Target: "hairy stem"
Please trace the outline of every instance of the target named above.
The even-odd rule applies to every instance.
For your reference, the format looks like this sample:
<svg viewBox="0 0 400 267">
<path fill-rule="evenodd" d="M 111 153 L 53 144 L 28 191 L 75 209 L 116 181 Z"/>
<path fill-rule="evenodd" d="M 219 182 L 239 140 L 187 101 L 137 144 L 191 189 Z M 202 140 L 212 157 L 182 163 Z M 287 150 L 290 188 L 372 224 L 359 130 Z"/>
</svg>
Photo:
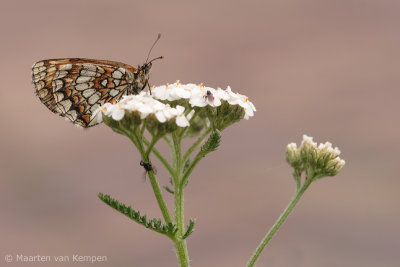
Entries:
<svg viewBox="0 0 400 267">
<path fill-rule="evenodd" d="M 187 181 L 188 180 L 190 175 L 194 169 L 195 167 L 198 163 L 203 157 L 204 154 L 203 154 L 200 150 L 194 159 L 190 164 L 188 168 L 183 175 L 181 183 L 184 187 L 186 185 Z"/>
<path fill-rule="evenodd" d="M 149 171 L 148 174 L 150 182 L 152 186 L 153 190 L 164 219 L 166 223 L 172 222 L 172 219 L 167 206 L 164 200 L 159 184 L 154 174 L 154 171 Z"/>
<path fill-rule="evenodd" d="M 172 222 L 172 219 L 165 201 L 162 194 L 160 187 L 153 170 L 147 172 L 149 177 L 150 182 L 158 204 L 162 213 L 164 219 L 166 223 Z M 140 153 L 143 161 L 150 163 L 149 155 L 148 154 L 144 148 L 143 143 L 143 142 L 145 138 L 141 135 L 141 131 L 137 130 L 133 134 L 126 132 L 127 136 L 134 142 Z M 154 146 L 154 145 L 157 140 L 153 140 L 156 138 L 152 138 L 154 139 L 150 142 L 149 148 L 150 147 Z"/>
<path fill-rule="evenodd" d="M 208 129 L 204 131 L 200 137 L 193 143 L 185 153 L 183 157 L 183 162 L 187 162 L 186 161 L 190 156 L 191 154 L 198 146 L 211 131 L 211 128 L 208 128 Z"/>
<path fill-rule="evenodd" d="M 146 158 L 149 158 L 151 152 L 153 148 L 156 143 L 160 138 L 159 136 L 153 136 L 153 137 L 150 143 L 148 144 L 147 145 L 146 156 L 145 154 Z"/>
<path fill-rule="evenodd" d="M 184 232 L 184 187 L 181 183 L 183 162 L 182 163 L 181 142 L 181 136 L 176 133 L 171 134 L 173 138 L 175 157 L 174 157 L 176 161 L 175 166 L 175 174 L 173 175 L 174 187 L 174 198 L 175 214 L 175 218 L 176 224 L 178 229 L 176 238 L 174 242 L 175 247 L 178 259 L 181 267 L 185 267 L 189 266 L 189 258 L 187 248 L 186 241 L 182 239 Z"/>
<path fill-rule="evenodd" d="M 175 157 L 174 156 L 176 163 L 175 161 L 176 180 L 177 178 L 176 184 L 178 184 L 180 180 L 182 171 L 182 163 L 181 144 L 181 138 L 180 138 L 178 133 L 174 132 L 172 134 L 174 147 Z"/>
<path fill-rule="evenodd" d="M 152 149 L 153 154 L 156 156 L 168 171 L 171 174 L 169 175 L 173 175 L 175 171 L 174 171 L 172 167 L 163 155 L 153 146 Z M 150 145 L 150 143 L 147 139 L 143 138 L 144 143 L 148 146 Z"/>
<path fill-rule="evenodd" d="M 247 267 L 252 267 L 255 263 L 258 258 L 265 247 L 269 242 L 282 225 L 294 208 L 303 194 L 312 182 L 312 179 L 307 179 L 301 187 L 297 190 L 296 189 L 296 193 L 291 201 L 278 219 L 263 239 L 248 262 Z"/>
<path fill-rule="evenodd" d="M 190 265 L 186 241 L 181 239 L 176 239 L 175 241 L 174 239 L 174 244 L 178 259 L 180 267 L 189 267 Z"/>
</svg>

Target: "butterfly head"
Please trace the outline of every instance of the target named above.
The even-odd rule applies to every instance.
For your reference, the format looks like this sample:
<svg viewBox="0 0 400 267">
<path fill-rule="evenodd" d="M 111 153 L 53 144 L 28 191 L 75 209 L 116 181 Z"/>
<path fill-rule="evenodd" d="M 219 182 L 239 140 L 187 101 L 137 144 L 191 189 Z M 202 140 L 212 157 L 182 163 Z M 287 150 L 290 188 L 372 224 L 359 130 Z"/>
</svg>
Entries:
<svg viewBox="0 0 400 267">
<path fill-rule="evenodd" d="M 138 66 L 138 68 L 134 78 L 135 79 L 135 83 L 132 89 L 133 92 L 137 94 L 144 89 L 147 84 L 151 95 L 151 91 L 149 83 L 149 78 L 151 71 L 152 66 L 152 62 L 159 59 L 163 59 L 163 56 L 158 57 L 148 61 L 150 54 L 153 48 L 160 38 L 161 34 L 159 33 L 156 40 L 155 41 L 149 51 L 147 56 L 146 61 L 142 66 Z"/>
<path fill-rule="evenodd" d="M 148 85 L 150 73 L 151 73 L 152 63 L 155 60 L 159 59 L 163 59 L 163 55 L 159 57 L 155 58 L 148 62 L 147 62 L 141 66 L 140 67 L 139 65 L 137 70 L 134 74 L 134 79 L 135 81 L 132 87 L 131 92 L 132 90 L 134 94 L 137 94 L 144 89 L 146 85 Z"/>
<path fill-rule="evenodd" d="M 141 66 L 138 68 L 141 69 L 144 73 L 144 74 L 148 76 L 150 74 L 152 66 L 152 62 L 159 59 L 163 59 L 165 57 L 161 56 L 153 59 Z"/>
</svg>

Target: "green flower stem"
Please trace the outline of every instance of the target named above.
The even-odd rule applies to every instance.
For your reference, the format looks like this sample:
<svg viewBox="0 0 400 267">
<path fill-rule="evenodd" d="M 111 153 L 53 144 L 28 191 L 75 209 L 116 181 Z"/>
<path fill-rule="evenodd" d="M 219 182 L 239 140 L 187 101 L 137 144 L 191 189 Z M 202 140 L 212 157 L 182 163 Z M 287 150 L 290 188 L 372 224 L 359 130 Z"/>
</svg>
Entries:
<svg viewBox="0 0 400 267">
<path fill-rule="evenodd" d="M 182 176 L 182 165 L 181 144 L 181 140 L 177 134 L 173 132 L 173 139 L 175 150 L 176 165 L 175 174 L 173 177 L 174 181 L 174 194 L 175 214 L 175 218 L 178 229 L 178 237 L 182 237 L 184 233 L 184 220 L 183 211 L 184 213 L 183 204 L 183 187 L 179 186 L 181 185 L 180 181 Z"/>
<path fill-rule="evenodd" d="M 149 171 L 148 173 L 149 179 L 151 184 L 159 206 L 162 213 L 164 219 L 166 223 L 172 222 L 172 219 L 167 206 L 164 200 L 159 184 L 155 176 L 154 171 Z"/>
<path fill-rule="evenodd" d="M 182 178 L 181 185 L 185 186 L 190 175 L 199 161 L 203 158 L 204 155 L 202 151 L 199 151 L 195 158 L 194 159 L 190 164 L 188 168 L 185 172 Z"/>
<path fill-rule="evenodd" d="M 183 199 L 184 201 L 183 192 L 183 187 L 178 185 L 173 188 L 175 188 L 174 193 L 175 213 L 175 217 L 176 223 L 178 230 L 176 238 L 174 241 L 175 248 L 179 263 L 181 267 L 185 267 L 190 266 L 189 262 L 189 258 L 187 248 L 186 240 L 182 239 L 182 237 L 184 234 L 184 206 Z"/>
<path fill-rule="evenodd" d="M 184 191 L 182 186 L 178 185 L 174 187 L 174 196 L 175 212 L 175 216 L 176 222 L 178 229 L 178 237 L 181 238 L 184 234 L 184 202 L 183 204 L 184 196 Z"/>
<path fill-rule="evenodd" d="M 160 187 L 153 170 L 148 172 L 149 179 L 153 189 L 153 191 L 157 200 L 159 206 L 163 216 L 166 223 L 172 222 L 172 219 L 167 206 L 163 197 Z M 141 154 L 142 158 L 145 162 L 150 162 L 149 156 L 145 151 L 143 147 L 143 143 L 139 142 L 141 148 L 139 150 Z M 155 141 L 153 140 L 156 138 L 153 138 L 153 139 L 150 143 L 149 147 L 150 147 L 152 143 L 154 147 Z"/>
<path fill-rule="evenodd" d="M 156 143 L 160 138 L 160 136 L 153 136 L 153 138 L 151 142 L 147 144 L 146 157 L 147 158 L 149 158 L 151 152 L 153 148 Z"/>
<path fill-rule="evenodd" d="M 304 183 L 300 188 L 301 189 L 296 190 L 296 193 L 291 201 L 284 211 L 269 231 L 263 239 L 248 262 L 247 267 L 252 267 L 255 263 L 258 258 L 265 247 L 282 225 L 295 206 L 296 205 L 303 194 L 312 182 L 314 177 L 310 177 L 313 179 L 307 179 Z"/>
<path fill-rule="evenodd" d="M 178 230 L 176 238 L 174 242 L 175 247 L 179 263 L 181 267 L 185 267 L 189 266 L 189 258 L 187 248 L 186 241 L 181 238 L 185 234 L 184 215 L 184 186 L 181 185 L 182 170 L 183 163 L 182 165 L 181 140 L 181 136 L 177 132 L 172 133 L 174 146 L 175 158 L 175 175 L 173 175 L 174 187 L 174 196 L 175 216 L 175 220 Z"/>
<path fill-rule="evenodd" d="M 144 121 L 140 131 L 140 135 L 143 136 L 144 136 L 144 132 L 146 128 L 147 122 L 145 119 Z"/>
<path fill-rule="evenodd" d="M 296 186 L 297 190 L 299 190 L 301 186 L 301 171 L 295 169 L 295 171 L 293 175 L 294 178 L 296 182 Z"/>
<path fill-rule="evenodd" d="M 181 139 L 179 138 L 179 134 L 175 132 L 172 133 L 172 134 L 174 146 L 175 158 L 175 163 L 176 173 L 175 178 L 178 180 L 174 181 L 176 185 L 177 184 L 178 184 L 181 177 L 182 169 L 181 170 L 182 163 L 181 144 Z"/>
<path fill-rule="evenodd" d="M 170 174 L 170 175 L 174 175 L 175 172 L 169 163 L 161 153 L 153 146 L 152 151 L 154 154 L 166 168 Z M 143 138 L 143 141 L 147 147 L 148 145 L 149 147 L 150 143 L 147 139 Z"/>
<path fill-rule="evenodd" d="M 172 154 L 173 163 L 172 167 L 158 150 L 154 147 L 156 143 L 161 137 L 155 135 L 151 141 L 147 140 L 143 134 L 143 129 L 137 128 L 132 131 L 130 131 L 121 127 L 122 128 L 121 133 L 127 136 L 132 141 L 139 151 L 143 161 L 150 163 L 150 155 L 152 151 L 167 169 L 171 175 L 174 182 L 174 194 L 175 216 L 175 221 L 177 229 L 175 236 L 169 236 L 174 243 L 175 248 L 178 260 L 181 267 L 186 267 L 190 266 L 186 240 L 181 238 L 185 235 L 184 212 L 184 195 L 183 170 L 184 165 L 181 148 L 182 132 L 177 131 L 172 134 L 172 142 L 169 138 L 164 138 L 170 146 Z M 151 185 L 164 219 L 166 223 L 174 222 L 163 197 L 158 181 L 155 175 L 154 171 L 149 171 L 148 174 Z M 207 134 L 203 134 L 203 136 L 197 140 L 196 145 L 192 148 L 192 152 L 197 147 Z M 202 157 L 197 156 L 194 165 L 192 163 L 192 169 Z M 189 176 L 190 172 L 186 172 L 185 179 Z"/>
<path fill-rule="evenodd" d="M 170 147 L 171 153 L 172 165 L 175 169 L 176 167 L 177 162 L 176 153 L 175 140 L 173 134 L 171 134 L 173 138 L 173 142 L 167 137 L 164 139 Z M 173 178 L 175 174 L 172 174 L 172 176 Z"/>
<path fill-rule="evenodd" d="M 121 126 L 120 131 L 118 129 L 118 133 L 119 133 L 128 137 L 133 143 L 138 150 L 139 150 L 139 146 L 138 142 L 139 142 L 136 136 L 132 135 L 129 130 L 126 129 Z M 114 129 L 113 130 L 117 132 L 116 128 Z"/>
<path fill-rule="evenodd" d="M 171 141 L 168 137 L 169 136 L 164 135 L 163 138 L 167 144 L 168 144 L 170 148 L 173 148 L 173 145 Z"/>
<path fill-rule="evenodd" d="M 181 239 L 175 239 L 174 242 L 174 244 L 180 266 L 183 267 L 189 267 L 190 265 L 188 253 L 187 248 L 186 241 Z"/>
<path fill-rule="evenodd" d="M 189 158 L 191 154 L 204 139 L 211 131 L 211 128 L 208 128 L 193 144 L 185 153 L 183 157 L 183 162 L 186 162 L 188 158 Z"/>
<path fill-rule="evenodd" d="M 154 171 L 149 171 L 148 174 L 151 185 L 157 201 L 161 211 L 164 219 L 166 223 L 172 222 L 172 219 L 164 199 L 158 182 L 155 176 Z M 146 162 L 149 162 L 149 155 L 147 155 L 146 151 L 143 146 L 143 142 L 145 138 L 141 134 L 141 130 L 140 132 L 137 128 L 133 135 L 129 131 L 125 131 L 125 135 L 129 137 L 135 145 L 139 151 L 143 160 Z M 151 142 L 150 141 L 149 148 L 153 142 L 153 147 L 157 140 L 154 141 L 155 137 Z"/>
</svg>

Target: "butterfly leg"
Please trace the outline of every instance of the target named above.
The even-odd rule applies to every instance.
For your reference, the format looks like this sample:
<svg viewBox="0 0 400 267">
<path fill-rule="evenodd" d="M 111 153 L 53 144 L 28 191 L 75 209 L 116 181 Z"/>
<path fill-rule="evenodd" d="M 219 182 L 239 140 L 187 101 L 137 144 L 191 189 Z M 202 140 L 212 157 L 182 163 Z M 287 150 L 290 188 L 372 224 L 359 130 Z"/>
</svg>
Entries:
<svg viewBox="0 0 400 267">
<path fill-rule="evenodd" d="M 149 79 L 147 79 L 145 84 L 143 88 L 145 88 L 147 84 L 150 94 L 151 95 L 152 95 L 151 91 L 151 87 L 149 83 Z"/>
</svg>

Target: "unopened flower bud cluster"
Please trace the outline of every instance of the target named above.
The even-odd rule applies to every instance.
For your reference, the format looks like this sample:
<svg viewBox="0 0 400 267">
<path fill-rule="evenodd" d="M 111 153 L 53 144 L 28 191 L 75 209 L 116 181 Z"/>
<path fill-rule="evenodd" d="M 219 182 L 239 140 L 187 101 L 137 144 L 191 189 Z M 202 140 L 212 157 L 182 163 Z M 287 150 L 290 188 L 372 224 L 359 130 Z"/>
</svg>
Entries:
<svg viewBox="0 0 400 267">
<path fill-rule="evenodd" d="M 297 146 L 295 143 L 288 144 L 286 151 L 286 159 L 289 164 L 295 169 L 299 171 L 306 171 L 306 173 L 312 173 L 315 177 L 320 178 L 326 176 L 333 176 L 337 174 L 343 167 L 345 165 L 345 161 L 339 157 L 341 152 L 337 147 L 333 148 L 331 142 L 322 143 L 318 145 L 317 143 L 313 141 L 313 138 L 303 134 L 303 140 L 299 148 Z"/>
</svg>

